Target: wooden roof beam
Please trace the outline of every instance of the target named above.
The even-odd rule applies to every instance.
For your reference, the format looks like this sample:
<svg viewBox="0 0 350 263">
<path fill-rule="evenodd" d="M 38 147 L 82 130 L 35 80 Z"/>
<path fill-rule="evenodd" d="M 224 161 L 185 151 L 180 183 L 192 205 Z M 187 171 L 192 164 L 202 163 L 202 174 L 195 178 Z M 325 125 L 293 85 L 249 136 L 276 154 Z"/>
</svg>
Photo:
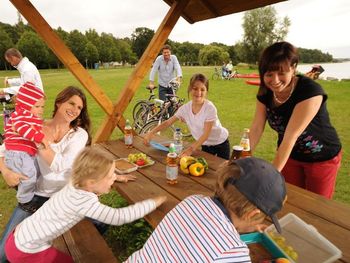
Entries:
<svg viewBox="0 0 350 263">
<path fill-rule="evenodd" d="M 161 48 L 165 43 L 178 20 L 190 0 L 180 0 L 173 3 L 170 9 L 163 20 L 155 34 L 136 66 L 120 94 L 114 108 L 112 115 L 106 118 L 95 136 L 93 141 L 96 142 L 107 141 L 116 126 L 123 130 L 125 124 L 125 120 L 122 115 L 135 94 L 145 76 L 149 70 L 153 62 L 157 56 Z"/>
<path fill-rule="evenodd" d="M 209 12 L 213 14 L 213 16 L 217 17 L 221 16 L 221 15 L 215 7 L 207 0 L 200 0 L 201 3 L 207 8 Z"/>
<path fill-rule="evenodd" d="M 88 91 L 107 114 L 111 115 L 113 111 L 113 103 L 100 87 L 94 80 L 85 68 L 81 65 L 79 61 L 75 56 L 55 32 L 36 9 L 30 2 L 29 0 L 10 0 L 12 3 L 41 37 L 60 60 L 71 72 L 78 80 Z"/>
</svg>

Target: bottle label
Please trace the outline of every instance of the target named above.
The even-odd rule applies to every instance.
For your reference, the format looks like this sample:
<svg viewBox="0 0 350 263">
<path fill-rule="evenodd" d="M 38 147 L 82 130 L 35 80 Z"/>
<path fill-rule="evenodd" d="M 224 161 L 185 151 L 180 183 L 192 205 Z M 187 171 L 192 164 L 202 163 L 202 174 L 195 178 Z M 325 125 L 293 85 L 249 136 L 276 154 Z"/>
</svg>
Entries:
<svg viewBox="0 0 350 263">
<path fill-rule="evenodd" d="M 177 155 L 180 155 L 183 149 L 182 144 L 175 144 L 174 147 L 175 147 L 175 151 Z"/>
<path fill-rule="evenodd" d="M 240 146 L 242 146 L 244 151 L 250 151 L 250 144 L 249 139 L 242 138 L 240 142 Z"/>
<path fill-rule="evenodd" d="M 176 180 L 178 176 L 178 167 L 177 165 L 175 166 L 166 166 L 166 179 L 171 180 Z"/>
<path fill-rule="evenodd" d="M 125 144 L 128 145 L 132 145 L 133 143 L 133 138 L 132 134 L 127 134 L 124 136 L 125 142 Z"/>
</svg>

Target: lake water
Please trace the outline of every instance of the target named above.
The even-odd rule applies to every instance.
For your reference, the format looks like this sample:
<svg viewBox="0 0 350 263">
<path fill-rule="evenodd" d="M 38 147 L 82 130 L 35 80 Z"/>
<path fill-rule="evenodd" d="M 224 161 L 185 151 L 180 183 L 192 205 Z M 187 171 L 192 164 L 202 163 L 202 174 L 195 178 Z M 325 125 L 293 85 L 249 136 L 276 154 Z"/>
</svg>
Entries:
<svg viewBox="0 0 350 263">
<path fill-rule="evenodd" d="M 325 79 L 329 77 L 340 79 L 350 79 L 350 61 L 346 61 L 348 62 L 336 63 L 321 63 L 319 64 L 323 67 L 325 71 L 321 74 L 319 78 L 321 79 Z M 299 72 L 305 73 L 309 72 L 314 64 L 299 64 L 297 68 Z"/>
</svg>

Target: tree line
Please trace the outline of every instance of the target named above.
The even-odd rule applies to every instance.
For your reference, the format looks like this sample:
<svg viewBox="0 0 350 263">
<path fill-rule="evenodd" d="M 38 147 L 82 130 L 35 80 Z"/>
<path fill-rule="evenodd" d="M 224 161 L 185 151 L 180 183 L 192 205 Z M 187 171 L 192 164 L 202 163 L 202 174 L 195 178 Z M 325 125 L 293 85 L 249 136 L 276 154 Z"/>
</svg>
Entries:
<svg viewBox="0 0 350 263">
<path fill-rule="evenodd" d="M 215 42 L 208 45 L 198 43 L 167 41 L 172 48 L 172 53 L 177 55 L 181 65 L 219 65 L 230 60 L 235 64 L 242 62 L 256 65 L 261 51 L 272 43 L 286 38 L 291 23 L 288 17 L 278 18 L 276 11 L 273 7 L 269 6 L 245 12 L 242 25 L 244 32 L 243 39 L 232 45 L 227 45 Z M 60 27 L 54 30 L 71 50 L 85 68 L 93 68 L 95 63 L 102 63 L 117 62 L 121 64 L 135 64 L 142 55 L 155 33 L 154 30 L 144 27 L 136 28 L 130 37 L 118 38 L 109 33 L 104 32 L 100 34 L 94 29 L 89 29 L 83 33 L 78 30 L 66 31 Z M 45 43 L 28 24 L 24 24 L 19 15 L 19 21 L 13 25 L 0 22 L 0 54 L 4 54 L 9 47 L 16 47 L 40 69 L 51 68 L 61 68 L 63 65 Z M 300 63 L 333 62 L 333 56 L 316 49 L 309 49 L 299 48 Z M 4 57 L 0 55 L 0 69 L 11 69 L 10 65 L 5 61 Z"/>
</svg>

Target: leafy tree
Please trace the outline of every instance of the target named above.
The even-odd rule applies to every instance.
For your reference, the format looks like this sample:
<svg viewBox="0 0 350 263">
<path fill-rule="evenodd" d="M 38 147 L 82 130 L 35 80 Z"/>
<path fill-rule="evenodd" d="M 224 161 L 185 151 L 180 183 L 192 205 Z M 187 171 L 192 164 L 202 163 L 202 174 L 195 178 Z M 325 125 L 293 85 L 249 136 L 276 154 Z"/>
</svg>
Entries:
<svg viewBox="0 0 350 263">
<path fill-rule="evenodd" d="M 9 36 L 14 44 L 17 43 L 20 37 L 20 33 L 18 32 L 16 27 L 9 24 L 4 23 L 0 22 L 0 28 L 2 28 Z"/>
<path fill-rule="evenodd" d="M 140 27 L 136 28 L 132 35 L 131 39 L 132 41 L 132 48 L 133 52 L 135 52 L 138 58 L 140 58 L 144 52 L 154 35 L 154 31 L 145 27 Z"/>
<path fill-rule="evenodd" d="M 199 61 L 200 65 L 206 66 L 207 65 L 218 65 L 222 63 L 223 61 L 227 61 L 229 59 L 229 55 L 227 51 L 226 52 L 224 48 L 216 46 L 207 45 L 199 51 Z"/>
<path fill-rule="evenodd" d="M 127 63 L 134 64 L 137 62 L 137 57 L 135 53 L 133 53 L 131 46 L 131 41 L 126 39 L 116 39 L 115 43 L 117 48 L 120 52 L 120 57 L 121 55 L 119 62 L 120 60 L 123 64 Z"/>
<path fill-rule="evenodd" d="M 83 66 L 85 63 L 86 56 L 85 52 L 85 48 L 87 43 L 87 41 L 86 37 L 82 33 L 77 30 L 74 30 L 69 33 L 69 34 L 67 42 L 68 46 L 79 61 Z"/>
<path fill-rule="evenodd" d="M 28 59 L 34 63 L 38 68 L 47 68 L 48 50 L 46 45 L 37 35 L 37 34 L 32 31 L 27 31 L 22 34 L 22 35 L 17 44 L 18 49 L 20 50 L 23 55 L 28 57 Z"/>
<path fill-rule="evenodd" d="M 310 49 L 298 48 L 299 56 L 301 64 L 302 63 L 314 63 L 327 62 L 331 62 L 334 60 L 332 55 L 331 55 L 328 53 L 322 53 L 322 51 L 317 49 Z"/>
<path fill-rule="evenodd" d="M 105 62 L 116 61 L 115 46 L 115 39 L 112 34 L 102 33 L 100 39 L 100 48 L 98 49 L 100 58 L 101 61 Z"/>
<path fill-rule="evenodd" d="M 0 27 L 0 67 L 1 69 L 5 69 L 7 70 L 8 63 L 6 61 L 3 55 L 7 49 L 13 47 L 13 43 L 10 37 L 7 32 Z"/>
<path fill-rule="evenodd" d="M 198 64 L 198 60 L 200 49 L 205 45 L 201 44 L 197 44 L 188 42 L 183 42 L 185 43 L 180 44 L 178 48 L 177 47 L 177 52 L 176 54 L 179 59 L 179 61 L 183 64 L 187 65 L 191 65 Z"/>
<path fill-rule="evenodd" d="M 244 34 L 243 41 L 239 45 L 240 55 L 244 60 L 246 62 L 252 63 L 256 63 L 262 50 L 274 42 L 282 40 L 286 37 L 290 25 L 290 21 L 288 17 L 285 17 L 280 23 L 277 17 L 275 8 L 270 6 L 260 8 L 245 12 L 242 25 L 244 30 Z"/>
<path fill-rule="evenodd" d="M 85 51 L 87 63 L 91 69 L 92 67 L 93 69 L 93 64 L 99 60 L 99 54 L 97 49 L 95 45 L 90 41 L 88 41 L 85 48 Z"/>
</svg>

